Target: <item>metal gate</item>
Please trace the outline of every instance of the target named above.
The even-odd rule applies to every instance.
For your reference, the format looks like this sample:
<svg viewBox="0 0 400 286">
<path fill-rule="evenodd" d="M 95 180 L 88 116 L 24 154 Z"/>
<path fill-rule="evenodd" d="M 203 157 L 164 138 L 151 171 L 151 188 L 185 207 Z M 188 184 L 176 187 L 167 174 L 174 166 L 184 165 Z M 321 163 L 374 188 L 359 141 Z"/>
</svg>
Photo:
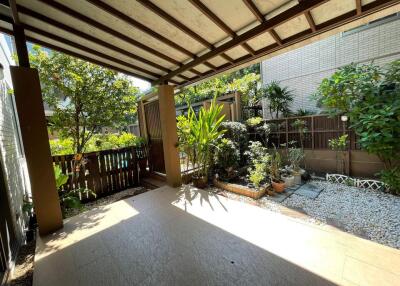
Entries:
<svg viewBox="0 0 400 286">
<path fill-rule="evenodd" d="M 165 168 L 163 147 L 162 134 L 160 118 L 159 107 L 159 100 L 155 100 L 150 102 L 144 103 L 144 116 L 146 123 L 146 129 L 149 145 L 149 167 L 151 172 L 165 173 Z"/>
</svg>

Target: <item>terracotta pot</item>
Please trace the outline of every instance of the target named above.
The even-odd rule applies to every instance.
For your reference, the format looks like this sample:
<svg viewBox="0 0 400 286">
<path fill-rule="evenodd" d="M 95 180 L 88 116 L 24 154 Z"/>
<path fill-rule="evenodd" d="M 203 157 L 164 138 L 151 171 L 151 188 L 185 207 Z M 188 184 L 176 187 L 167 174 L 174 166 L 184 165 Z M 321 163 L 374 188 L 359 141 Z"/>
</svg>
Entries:
<svg viewBox="0 0 400 286">
<path fill-rule="evenodd" d="M 276 182 L 272 181 L 272 186 L 275 192 L 280 193 L 282 193 L 284 191 L 285 187 L 285 183 L 283 182 Z"/>
<path fill-rule="evenodd" d="M 193 176 L 192 179 L 193 184 L 196 188 L 203 189 L 207 187 L 208 185 L 208 181 L 206 176 L 199 177 L 195 176 Z"/>
</svg>

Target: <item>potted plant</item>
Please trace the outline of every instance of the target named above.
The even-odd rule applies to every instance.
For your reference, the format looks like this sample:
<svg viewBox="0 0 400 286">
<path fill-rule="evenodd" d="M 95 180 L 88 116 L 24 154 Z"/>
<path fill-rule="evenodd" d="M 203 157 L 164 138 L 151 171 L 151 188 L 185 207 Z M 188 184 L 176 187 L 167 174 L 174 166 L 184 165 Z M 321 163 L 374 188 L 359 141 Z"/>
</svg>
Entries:
<svg viewBox="0 0 400 286">
<path fill-rule="evenodd" d="M 281 155 L 277 151 L 275 148 L 270 157 L 270 165 L 269 167 L 271 184 L 275 192 L 279 193 L 283 192 L 285 188 L 285 184 L 281 177 L 280 169 L 282 160 L 281 159 Z"/>
<path fill-rule="evenodd" d="M 179 147 L 182 152 L 186 153 L 188 160 L 194 169 L 192 176 L 192 180 L 194 185 L 199 188 L 206 188 L 208 181 L 208 173 L 212 156 L 212 150 L 216 145 L 217 140 L 226 130 L 221 130 L 220 126 L 225 116 L 221 115 L 222 105 L 217 105 L 215 97 L 208 108 L 201 107 L 198 117 L 190 106 L 187 116 L 179 116 L 177 125 L 178 129 Z"/>
</svg>

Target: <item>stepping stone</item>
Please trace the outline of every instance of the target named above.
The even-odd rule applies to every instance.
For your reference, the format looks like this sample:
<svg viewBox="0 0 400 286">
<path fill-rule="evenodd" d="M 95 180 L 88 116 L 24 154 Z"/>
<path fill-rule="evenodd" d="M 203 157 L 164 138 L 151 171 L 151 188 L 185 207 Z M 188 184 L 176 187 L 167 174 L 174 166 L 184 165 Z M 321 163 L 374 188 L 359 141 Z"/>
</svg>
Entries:
<svg viewBox="0 0 400 286">
<path fill-rule="evenodd" d="M 322 188 L 320 188 L 314 185 L 310 184 L 305 184 L 295 191 L 295 194 L 307 197 L 311 199 L 315 199 L 320 193 L 322 190 Z"/>
<path fill-rule="evenodd" d="M 275 193 L 274 196 L 268 197 L 269 200 L 280 203 L 284 201 L 285 199 L 289 197 L 291 193 L 287 193 L 283 192 L 285 193 Z"/>
</svg>

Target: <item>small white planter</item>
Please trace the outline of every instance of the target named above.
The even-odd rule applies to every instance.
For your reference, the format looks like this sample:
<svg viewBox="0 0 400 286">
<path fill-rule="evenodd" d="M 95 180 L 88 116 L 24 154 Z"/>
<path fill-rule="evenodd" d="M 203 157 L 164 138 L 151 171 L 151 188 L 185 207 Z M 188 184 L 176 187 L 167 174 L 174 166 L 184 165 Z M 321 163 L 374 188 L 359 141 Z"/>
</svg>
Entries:
<svg viewBox="0 0 400 286">
<path fill-rule="evenodd" d="M 294 176 L 283 176 L 282 178 L 285 183 L 286 188 L 287 187 L 290 187 L 294 185 L 295 184 L 294 181 L 295 180 Z"/>
<path fill-rule="evenodd" d="M 301 174 L 297 173 L 294 173 L 292 174 L 294 178 L 294 185 L 302 184 L 301 183 Z"/>
</svg>

